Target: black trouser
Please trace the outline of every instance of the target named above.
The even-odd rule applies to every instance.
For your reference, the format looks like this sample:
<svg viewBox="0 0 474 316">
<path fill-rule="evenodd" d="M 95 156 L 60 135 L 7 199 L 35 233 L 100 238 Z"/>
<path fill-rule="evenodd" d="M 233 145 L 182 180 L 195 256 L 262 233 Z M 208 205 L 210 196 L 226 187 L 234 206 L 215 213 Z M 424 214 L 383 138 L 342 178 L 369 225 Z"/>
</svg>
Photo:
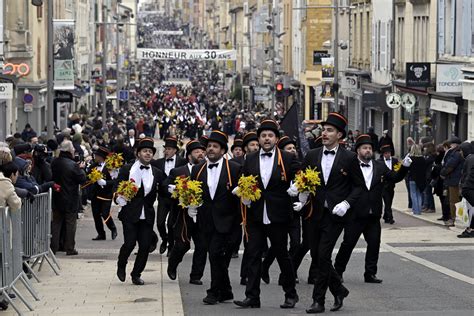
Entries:
<svg viewBox="0 0 474 316">
<path fill-rule="evenodd" d="M 293 265 L 296 276 L 297 272 L 305 256 L 310 249 L 311 251 L 311 263 L 309 271 L 308 280 L 315 280 L 317 273 L 318 253 L 317 248 L 319 244 L 319 236 L 316 241 L 315 234 L 319 235 L 319 229 L 315 223 L 310 219 L 303 219 L 302 224 L 302 242 L 296 253 L 293 258 Z M 315 248 L 310 246 L 315 243 Z"/>
<path fill-rule="evenodd" d="M 362 233 L 367 244 L 367 249 L 365 259 L 365 275 L 377 275 L 377 266 L 380 248 L 381 236 L 381 231 L 380 220 L 378 216 L 370 216 L 366 218 L 356 218 L 345 225 L 343 241 L 337 254 L 334 266 L 337 272 L 341 275 L 346 269 L 347 263 L 349 262 L 352 252 L 358 241 Z"/>
<path fill-rule="evenodd" d="M 390 187 L 386 187 L 383 189 L 382 196 L 384 204 L 384 211 L 383 218 L 386 222 L 387 221 L 393 220 L 392 203 L 393 203 L 394 193 L 394 188 Z"/>
<path fill-rule="evenodd" d="M 175 237 L 174 239 L 175 234 L 174 232 L 176 224 L 180 211 L 178 207 L 174 205 L 173 205 L 169 213 L 167 223 L 168 235 L 169 239 L 168 242 L 168 247 L 170 251 L 173 247 L 175 243 Z"/>
<path fill-rule="evenodd" d="M 247 278 L 248 274 L 249 257 L 248 248 L 248 243 L 244 234 L 243 239 L 243 243 L 244 249 L 241 264 L 240 277 L 243 278 Z"/>
<path fill-rule="evenodd" d="M 128 259 L 138 242 L 138 252 L 135 260 L 134 267 L 131 273 L 131 277 L 140 277 L 146 265 L 149 253 L 152 236 L 153 227 L 153 223 L 147 223 L 146 220 L 140 220 L 135 223 L 126 222 L 122 221 L 123 228 L 124 242 L 120 249 L 118 260 L 118 267 L 124 267 L 127 265 Z"/>
<path fill-rule="evenodd" d="M 301 222 L 299 214 L 295 214 L 293 219 L 288 227 L 288 233 L 290 241 L 289 256 L 294 264 L 294 259 L 297 252 L 301 245 Z M 271 245 L 262 263 L 262 269 L 268 270 L 274 261 L 276 257 L 275 253 Z M 296 271 L 294 268 L 295 276 L 297 276 Z"/>
<path fill-rule="evenodd" d="M 59 248 L 59 243 L 61 231 L 63 227 L 65 227 L 64 244 L 64 250 L 67 252 L 73 251 L 75 248 L 75 239 L 77 219 L 77 213 L 69 211 L 63 211 L 53 210 L 52 215 L 52 228 L 51 249 L 55 254 Z"/>
<path fill-rule="evenodd" d="M 248 261 L 248 279 L 245 293 L 247 298 L 255 299 L 259 299 L 260 295 L 260 290 L 261 268 L 262 270 L 261 259 L 263 250 L 267 237 L 270 239 L 271 246 L 275 255 L 281 271 L 281 284 L 285 293 L 285 298 L 294 298 L 297 296 L 295 286 L 295 276 L 291 259 L 287 250 L 288 234 L 288 223 L 273 223 L 268 225 L 253 222 L 248 224 L 247 228 L 249 237 L 247 248 L 249 258 Z"/>
<path fill-rule="evenodd" d="M 215 230 L 208 232 L 200 231 L 199 234 L 202 241 L 209 253 L 209 258 L 211 274 L 211 282 L 210 287 L 207 291 L 207 295 L 217 298 L 228 293 L 232 293 L 228 269 L 232 254 L 232 250 L 233 244 L 231 240 L 231 234 L 220 233 Z"/>
<path fill-rule="evenodd" d="M 173 234 L 172 233 L 172 226 L 173 224 L 171 220 L 168 220 L 168 225 L 166 224 L 166 220 L 169 212 L 171 211 L 172 207 L 172 200 L 171 200 L 167 198 L 161 198 L 158 200 L 157 221 L 157 228 L 160 236 L 163 241 L 163 242 L 167 242 L 172 239 Z M 167 225 L 168 227 L 168 232 L 167 234 Z M 168 233 L 169 233 L 169 238 L 168 240 Z M 170 228 L 171 226 L 171 231 L 170 232 Z"/>
<path fill-rule="evenodd" d="M 345 288 L 341 283 L 341 279 L 334 268 L 331 259 L 333 250 L 338 238 L 343 230 L 344 222 L 334 219 L 330 209 L 324 208 L 322 217 L 319 221 L 320 235 L 315 234 L 314 248 L 318 243 L 318 271 L 313 292 L 313 300 L 324 306 L 325 300 L 325 296 L 328 286 L 333 296 L 341 294 Z M 319 237 L 319 243 L 316 241 Z"/>
<path fill-rule="evenodd" d="M 190 280 L 200 280 L 203 275 L 206 263 L 207 255 L 207 251 L 200 237 L 197 224 L 185 213 L 186 211 L 181 210 L 181 212 L 177 219 L 176 225 L 174 227 L 174 245 L 171 251 L 168 259 L 168 263 L 173 270 L 177 269 L 187 251 L 190 249 L 190 240 L 193 240 L 195 247 L 192 262 L 192 266 L 190 276 Z"/>
<path fill-rule="evenodd" d="M 91 198 L 91 207 L 95 225 L 96 230 L 99 236 L 105 238 L 106 234 L 104 228 L 104 220 L 108 220 L 105 222 L 107 226 L 111 231 L 116 231 L 116 227 L 112 217 L 109 218 L 111 206 L 112 201 L 104 200 L 97 198 Z"/>
<path fill-rule="evenodd" d="M 442 208 L 442 216 L 444 221 L 446 221 L 450 219 L 451 217 L 451 213 L 449 204 L 449 200 L 447 196 L 441 195 L 439 198 Z M 443 193 L 444 195 L 444 192 Z"/>
</svg>

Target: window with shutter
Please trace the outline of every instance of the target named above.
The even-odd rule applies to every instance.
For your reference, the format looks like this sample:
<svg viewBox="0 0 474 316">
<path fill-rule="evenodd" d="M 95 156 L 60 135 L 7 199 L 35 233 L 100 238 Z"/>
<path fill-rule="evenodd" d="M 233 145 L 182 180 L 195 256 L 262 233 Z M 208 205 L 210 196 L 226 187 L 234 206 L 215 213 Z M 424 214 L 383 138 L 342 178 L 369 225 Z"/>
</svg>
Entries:
<svg viewBox="0 0 474 316">
<path fill-rule="evenodd" d="M 437 0 L 439 1 L 438 6 L 439 10 L 438 11 L 438 54 L 442 56 L 445 52 L 445 0 Z"/>
<path fill-rule="evenodd" d="M 391 70 L 391 63 L 392 53 L 391 48 L 392 42 L 391 44 L 392 38 L 391 39 L 392 33 L 392 20 L 389 20 L 386 24 L 386 43 L 385 47 L 386 51 L 385 56 L 385 65 L 386 69 L 384 70 Z"/>
<path fill-rule="evenodd" d="M 387 66 L 386 64 L 387 50 L 387 30 L 386 23 L 381 23 L 383 22 L 379 21 L 380 33 L 379 60 L 380 58 L 379 65 L 379 69 L 381 70 L 385 70 Z"/>
<path fill-rule="evenodd" d="M 372 25 L 372 67 L 374 70 L 378 70 L 377 55 L 378 47 L 378 38 L 376 37 L 377 31 L 377 21 L 374 21 L 374 22 Z"/>
</svg>

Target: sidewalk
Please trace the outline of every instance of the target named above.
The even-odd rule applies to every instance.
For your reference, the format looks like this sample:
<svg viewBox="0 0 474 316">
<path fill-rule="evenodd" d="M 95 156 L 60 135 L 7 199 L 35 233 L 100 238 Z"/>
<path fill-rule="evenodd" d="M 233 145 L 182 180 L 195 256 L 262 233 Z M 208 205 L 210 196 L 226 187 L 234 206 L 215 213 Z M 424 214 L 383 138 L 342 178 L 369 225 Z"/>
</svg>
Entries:
<svg viewBox="0 0 474 316">
<path fill-rule="evenodd" d="M 434 213 L 422 213 L 422 215 L 414 215 L 410 209 L 408 209 L 408 195 L 404 180 L 396 184 L 395 190 L 395 194 L 392 206 L 392 209 L 395 211 L 400 212 L 418 219 L 434 224 L 445 227 L 450 230 L 456 233 L 461 233 L 464 229 L 464 227 L 446 227 L 443 221 L 436 220 L 442 216 L 441 209 L 441 205 L 438 197 L 434 196 L 436 212 Z M 394 215 L 395 219 L 396 222 L 396 215 Z"/>
</svg>

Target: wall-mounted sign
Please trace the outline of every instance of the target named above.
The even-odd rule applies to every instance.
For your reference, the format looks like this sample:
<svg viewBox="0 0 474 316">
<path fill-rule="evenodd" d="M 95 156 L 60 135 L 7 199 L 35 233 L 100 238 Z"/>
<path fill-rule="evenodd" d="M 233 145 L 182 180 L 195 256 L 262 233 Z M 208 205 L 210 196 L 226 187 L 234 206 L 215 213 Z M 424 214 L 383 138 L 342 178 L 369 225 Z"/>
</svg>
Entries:
<svg viewBox="0 0 474 316">
<path fill-rule="evenodd" d="M 358 86 L 358 77 L 356 76 L 344 76 L 342 79 L 341 85 L 341 89 L 343 92 L 348 91 L 349 91 L 353 92 L 357 90 Z"/>
<path fill-rule="evenodd" d="M 16 64 L 11 63 L 7 63 L 3 65 L 3 74 L 9 75 L 13 75 L 24 76 L 28 75 L 30 71 L 30 67 L 26 63 Z"/>
<path fill-rule="evenodd" d="M 462 92 L 462 83 L 459 79 L 463 79 L 463 75 L 461 69 L 463 65 L 457 64 L 438 64 L 436 74 L 436 92 L 447 92 L 458 93 Z"/>
<path fill-rule="evenodd" d="M 163 60 L 207 60 L 211 61 L 222 60 L 226 60 L 231 61 L 236 60 L 237 56 L 236 50 L 228 49 L 230 50 L 213 50 L 181 49 L 155 49 L 137 48 L 137 58 L 140 59 Z"/>
<path fill-rule="evenodd" d="M 332 58 L 323 58 L 321 59 L 322 71 L 322 81 L 334 81 L 334 58 L 330 57 Z"/>
<path fill-rule="evenodd" d="M 426 87 L 430 86 L 430 73 L 431 75 L 430 63 L 406 63 L 406 83 L 407 87 Z"/>
<path fill-rule="evenodd" d="M 399 94 L 395 93 L 391 93 L 387 95 L 386 100 L 386 104 L 389 108 L 396 109 L 400 107 L 401 105 L 401 98 Z"/>
<path fill-rule="evenodd" d="M 55 100 L 58 102 L 65 102 L 70 103 L 74 100 L 73 99 L 72 93 L 66 91 L 62 91 L 56 90 L 55 93 Z"/>
<path fill-rule="evenodd" d="M 317 50 L 313 51 L 313 65 L 321 65 L 322 59 L 323 58 L 328 58 L 331 56 L 329 55 L 327 50 Z"/>
<path fill-rule="evenodd" d="M 24 112 L 28 113 L 33 112 L 33 104 L 29 103 L 25 103 L 24 106 Z"/>
<path fill-rule="evenodd" d="M 431 98 L 430 105 L 430 110 L 434 110 L 438 111 L 452 114 L 457 115 L 458 111 L 458 105 L 454 102 L 447 101 L 433 98 Z"/>
<path fill-rule="evenodd" d="M 0 83 L 0 99 L 4 100 L 9 99 L 13 99 L 13 84 L 11 83 Z"/>
<path fill-rule="evenodd" d="M 416 97 L 414 94 L 410 93 L 404 93 L 401 97 L 401 104 L 407 111 L 411 111 L 414 107 L 416 103 Z"/>
</svg>

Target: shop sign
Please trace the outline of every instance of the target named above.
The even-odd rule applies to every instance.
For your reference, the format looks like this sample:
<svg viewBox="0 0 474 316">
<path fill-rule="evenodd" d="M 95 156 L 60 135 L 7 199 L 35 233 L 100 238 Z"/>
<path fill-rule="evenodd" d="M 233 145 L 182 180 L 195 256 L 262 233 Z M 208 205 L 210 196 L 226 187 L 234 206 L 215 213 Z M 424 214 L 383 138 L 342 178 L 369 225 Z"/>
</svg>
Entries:
<svg viewBox="0 0 474 316">
<path fill-rule="evenodd" d="M 410 93 L 405 93 L 401 95 L 401 104 L 407 111 L 411 111 L 414 107 L 416 103 L 416 97 L 414 94 Z"/>
<path fill-rule="evenodd" d="M 13 99 L 13 84 L 11 83 L 0 83 L 0 99 L 4 100 L 7 99 Z"/>
<path fill-rule="evenodd" d="M 327 58 L 331 56 L 329 55 L 327 50 L 317 50 L 313 51 L 313 65 L 321 65 L 322 61 L 322 58 Z"/>
<path fill-rule="evenodd" d="M 401 98 L 399 94 L 397 93 L 391 93 L 387 95 L 386 100 L 386 104 L 389 108 L 396 109 L 400 107 L 401 105 Z"/>
<path fill-rule="evenodd" d="M 353 92 L 357 90 L 358 86 L 358 77 L 356 76 L 345 76 L 342 78 L 341 89 L 344 92 Z"/>
<path fill-rule="evenodd" d="M 462 92 L 462 82 L 459 80 L 463 77 L 461 69 L 463 65 L 457 64 L 437 64 L 436 81 L 436 92 L 446 92 L 457 93 Z"/>
<path fill-rule="evenodd" d="M 406 63 L 406 83 L 407 87 L 426 87 L 430 86 L 430 73 L 431 75 L 430 63 Z"/>
<path fill-rule="evenodd" d="M 454 102 L 437 99 L 432 98 L 431 100 L 430 107 L 431 110 L 448 113 L 452 114 L 457 115 L 458 109 L 458 105 Z"/>
</svg>

